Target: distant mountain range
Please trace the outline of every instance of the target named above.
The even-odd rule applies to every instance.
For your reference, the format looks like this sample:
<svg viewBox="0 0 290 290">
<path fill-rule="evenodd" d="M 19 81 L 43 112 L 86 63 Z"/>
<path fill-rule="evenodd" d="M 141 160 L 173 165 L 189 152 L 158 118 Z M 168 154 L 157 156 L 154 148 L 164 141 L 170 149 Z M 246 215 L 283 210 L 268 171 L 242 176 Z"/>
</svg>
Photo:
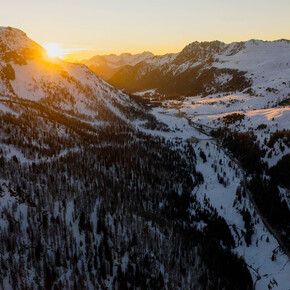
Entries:
<svg viewBox="0 0 290 290">
<path fill-rule="evenodd" d="M 107 55 L 98 55 L 91 58 L 87 60 L 83 60 L 82 63 L 86 64 L 90 69 L 105 80 L 109 79 L 117 72 L 122 68 L 128 65 L 133 66 L 141 62 L 149 59 L 155 56 L 149 52 L 144 52 L 142 53 L 133 55 L 129 53 L 124 53 L 120 55 L 113 55 L 115 54 Z"/>
<path fill-rule="evenodd" d="M 215 93 L 230 92 L 242 92 L 251 89 L 249 92 L 260 92 L 268 88 L 279 91 L 289 79 L 288 77 L 290 68 L 290 40 L 280 39 L 282 40 L 272 41 L 251 40 L 244 42 L 238 42 L 227 44 L 219 41 L 205 42 L 194 42 L 188 45 L 180 53 L 155 56 L 148 54 L 144 58 L 139 61 L 129 62 L 121 62 L 122 56 L 114 56 L 114 62 L 124 64 L 114 68 L 114 71 L 111 70 L 111 77 L 107 76 L 107 81 L 113 85 L 130 93 L 134 93 L 148 90 L 151 95 L 153 89 L 155 95 L 158 94 L 169 96 L 183 96 L 206 95 Z M 96 69 L 98 57 L 95 57 L 95 62 L 86 62 L 87 65 L 98 74 Z"/>
</svg>

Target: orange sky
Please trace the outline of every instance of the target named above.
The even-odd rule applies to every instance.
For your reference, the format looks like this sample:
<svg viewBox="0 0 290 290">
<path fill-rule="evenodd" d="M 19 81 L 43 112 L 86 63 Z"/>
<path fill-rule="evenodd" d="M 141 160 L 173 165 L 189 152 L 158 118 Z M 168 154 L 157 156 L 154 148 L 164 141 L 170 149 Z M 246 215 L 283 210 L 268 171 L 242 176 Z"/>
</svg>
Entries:
<svg viewBox="0 0 290 290">
<path fill-rule="evenodd" d="M 29 37 L 41 44 L 52 43 L 58 43 L 66 54 L 65 58 L 80 60 L 98 54 L 122 53 L 126 52 L 137 53 L 145 51 L 150 51 L 156 54 L 161 54 L 180 51 L 185 45 L 196 40 L 201 41 L 219 40 L 227 42 L 246 40 L 254 38 L 268 40 L 284 38 L 290 39 L 290 0 L 284 0 L 196 0 L 148 0 L 144 1 L 134 0 L 61 0 L 42 1 L 38 0 L 14 0 L 5 2 L 0 11 L 1 25 L 16 27 L 25 31 Z"/>
</svg>

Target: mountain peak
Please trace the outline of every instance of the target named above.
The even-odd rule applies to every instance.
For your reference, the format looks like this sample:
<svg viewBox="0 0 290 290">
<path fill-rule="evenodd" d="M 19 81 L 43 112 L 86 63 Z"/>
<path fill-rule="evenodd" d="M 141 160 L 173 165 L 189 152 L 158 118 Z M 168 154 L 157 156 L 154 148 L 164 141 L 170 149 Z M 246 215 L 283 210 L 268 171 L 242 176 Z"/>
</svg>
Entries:
<svg viewBox="0 0 290 290">
<path fill-rule="evenodd" d="M 188 60 L 194 61 L 197 62 L 201 59 L 207 58 L 216 53 L 220 53 L 221 52 L 225 49 L 226 45 L 226 44 L 220 41 L 214 40 L 216 41 L 210 41 L 200 42 L 196 41 L 189 44 L 179 53 L 175 60 L 175 63 L 182 63 Z"/>
<path fill-rule="evenodd" d="M 37 56 L 37 57 L 45 55 L 45 50 L 38 44 L 32 40 L 21 30 L 16 28 L 8 27 L 0 27 L 0 53 L 6 60 L 10 60 L 19 61 L 19 57 L 32 58 Z"/>
</svg>

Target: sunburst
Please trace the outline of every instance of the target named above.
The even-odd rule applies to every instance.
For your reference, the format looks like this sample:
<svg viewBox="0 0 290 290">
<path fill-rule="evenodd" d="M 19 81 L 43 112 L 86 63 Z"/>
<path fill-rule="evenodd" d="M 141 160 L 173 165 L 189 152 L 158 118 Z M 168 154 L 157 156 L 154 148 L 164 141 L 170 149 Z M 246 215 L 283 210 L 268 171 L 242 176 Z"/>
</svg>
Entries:
<svg viewBox="0 0 290 290">
<path fill-rule="evenodd" d="M 47 43 L 42 46 L 46 49 L 47 55 L 51 58 L 63 58 L 64 54 L 64 51 L 58 43 Z"/>
</svg>

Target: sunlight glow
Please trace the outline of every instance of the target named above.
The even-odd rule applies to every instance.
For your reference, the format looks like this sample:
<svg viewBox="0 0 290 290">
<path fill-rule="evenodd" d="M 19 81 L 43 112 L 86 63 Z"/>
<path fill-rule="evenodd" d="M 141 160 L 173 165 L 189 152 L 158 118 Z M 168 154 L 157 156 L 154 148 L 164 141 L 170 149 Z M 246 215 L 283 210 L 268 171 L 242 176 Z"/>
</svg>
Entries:
<svg viewBox="0 0 290 290">
<path fill-rule="evenodd" d="M 42 46 L 46 49 L 47 55 L 51 58 L 63 58 L 64 54 L 64 51 L 58 43 L 47 43 Z"/>
</svg>

